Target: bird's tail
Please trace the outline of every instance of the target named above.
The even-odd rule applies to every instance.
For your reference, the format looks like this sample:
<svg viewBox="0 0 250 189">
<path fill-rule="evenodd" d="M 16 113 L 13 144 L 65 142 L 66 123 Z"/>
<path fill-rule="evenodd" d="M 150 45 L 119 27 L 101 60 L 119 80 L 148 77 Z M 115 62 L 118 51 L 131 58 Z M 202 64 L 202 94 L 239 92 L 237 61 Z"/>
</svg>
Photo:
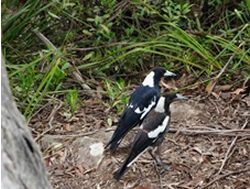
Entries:
<svg viewBox="0 0 250 189">
<path fill-rule="evenodd" d="M 115 151 L 121 142 L 122 140 L 128 132 L 138 124 L 139 117 L 130 118 L 130 115 L 133 115 L 134 112 L 131 109 L 130 111 L 126 110 L 123 115 L 122 114 L 120 121 L 119 119 L 118 125 L 116 129 L 113 134 L 111 139 L 105 147 L 106 149 L 109 145 L 110 146 L 110 150 L 111 152 L 115 152 Z"/>
<path fill-rule="evenodd" d="M 114 180 L 115 178 L 118 182 L 120 179 L 123 175 L 127 169 L 127 167 L 126 166 L 122 166 L 121 168 L 114 173 Z"/>
<path fill-rule="evenodd" d="M 114 173 L 114 177 L 118 182 L 128 168 L 129 167 L 130 167 L 133 162 L 142 154 L 143 154 L 146 149 L 147 151 L 148 144 L 143 140 L 142 139 L 146 137 L 144 136 L 148 134 L 143 132 L 139 134 L 135 137 L 134 143 L 129 155 L 123 164 L 121 168 Z"/>
<path fill-rule="evenodd" d="M 109 150 L 113 153 L 115 152 L 122 140 L 128 132 L 128 131 L 132 129 L 136 124 L 127 124 L 121 123 L 121 119 L 119 123 L 118 124 L 118 125 L 111 138 L 107 145 L 104 147 L 107 148 L 109 147 Z"/>
<path fill-rule="evenodd" d="M 124 137 L 125 137 L 126 133 L 130 130 L 129 129 L 125 127 L 118 124 L 118 125 L 111 138 L 111 139 L 105 147 L 105 149 L 109 147 L 109 150 L 113 153 L 114 153 Z"/>
<path fill-rule="evenodd" d="M 113 176 L 114 176 L 114 180 L 115 178 L 118 182 L 120 179 L 124 174 L 128 168 L 129 167 L 128 165 L 139 155 L 137 154 L 138 155 L 134 154 L 130 154 L 128 158 L 126 159 L 121 168 L 116 171 Z"/>
<path fill-rule="evenodd" d="M 112 152 L 110 153 L 114 153 L 119 145 L 122 139 L 118 140 L 116 138 L 116 140 L 112 138 L 105 147 L 106 150 L 109 146 L 109 150 Z"/>
</svg>

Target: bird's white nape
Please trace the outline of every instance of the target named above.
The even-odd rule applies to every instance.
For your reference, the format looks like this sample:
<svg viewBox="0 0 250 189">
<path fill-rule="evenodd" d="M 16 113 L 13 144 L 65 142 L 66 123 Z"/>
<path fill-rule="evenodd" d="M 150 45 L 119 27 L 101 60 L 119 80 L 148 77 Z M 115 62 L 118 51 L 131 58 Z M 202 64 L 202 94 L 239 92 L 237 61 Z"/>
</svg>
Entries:
<svg viewBox="0 0 250 189">
<path fill-rule="evenodd" d="M 142 84 L 143 86 L 154 87 L 154 76 L 155 74 L 152 70 L 146 77 L 143 82 Z"/>
<path fill-rule="evenodd" d="M 160 125 L 155 129 L 149 132 L 148 133 L 148 137 L 152 139 L 157 138 L 159 135 L 160 134 L 164 132 L 169 122 L 170 118 L 169 116 L 166 116 L 164 120 L 161 125 Z"/>
<path fill-rule="evenodd" d="M 132 103 L 126 106 L 130 107 L 129 108 L 133 109 L 134 107 L 134 105 Z"/>
<path fill-rule="evenodd" d="M 155 111 L 160 113 L 164 113 L 165 111 L 164 104 L 165 106 L 165 97 L 160 97 L 160 99 L 159 99 L 157 104 L 155 108 Z"/>
</svg>

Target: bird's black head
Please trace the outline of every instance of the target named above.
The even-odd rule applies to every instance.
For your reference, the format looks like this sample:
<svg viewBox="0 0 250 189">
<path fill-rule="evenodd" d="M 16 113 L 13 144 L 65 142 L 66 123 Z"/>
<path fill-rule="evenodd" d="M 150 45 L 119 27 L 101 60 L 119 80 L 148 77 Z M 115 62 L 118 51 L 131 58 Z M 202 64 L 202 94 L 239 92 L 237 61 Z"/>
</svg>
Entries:
<svg viewBox="0 0 250 189">
<path fill-rule="evenodd" d="M 157 67 L 152 70 L 155 74 L 155 78 L 157 76 L 160 78 L 164 76 L 164 73 L 167 71 L 162 67 Z"/>
<path fill-rule="evenodd" d="M 159 80 L 163 77 L 168 77 L 175 76 L 177 75 L 169 71 L 162 67 L 157 67 L 152 70 L 155 74 L 154 77 L 157 81 L 157 78 Z"/>
<path fill-rule="evenodd" d="M 158 86 L 159 88 L 159 83 L 162 77 L 168 77 L 177 75 L 173 73 L 169 71 L 168 71 L 161 67 L 157 67 L 155 68 L 147 75 L 142 84 L 143 86 L 156 87 Z"/>
<path fill-rule="evenodd" d="M 155 84 L 159 83 L 162 77 L 172 77 L 177 75 L 169 71 L 164 68 L 160 67 L 157 67 L 152 70 L 154 73 L 154 80 Z"/>
<path fill-rule="evenodd" d="M 175 101 L 185 100 L 189 99 L 188 98 L 182 95 L 174 93 L 168 93 L 164 95 L 165 100 L 164 105 L 165 112 L 166 111 L 170 110 L 169 109 L 170 104 Z"/>
</svg>

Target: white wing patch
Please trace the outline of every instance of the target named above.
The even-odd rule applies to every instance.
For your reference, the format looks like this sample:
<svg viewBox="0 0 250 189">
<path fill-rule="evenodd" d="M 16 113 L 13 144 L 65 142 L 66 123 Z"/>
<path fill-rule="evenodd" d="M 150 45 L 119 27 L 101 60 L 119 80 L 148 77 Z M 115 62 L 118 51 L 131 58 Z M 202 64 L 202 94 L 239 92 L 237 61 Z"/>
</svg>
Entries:
<svg viewBox="0 0 250 189">
<path fill-rule="evenodd" d="M 165 111 L 164 104 L 165 106 L 165 97 L 160 97 L 160 99 L 159 99 L 157 104 L 154 110 L 157 112 L 162 113 L 166 112 Z"/>
<path fill-rule="evenodd" d="M 147 106 L 149 107 L 144 107 L 143 110 L 139 110 L 141 109 L 139 107 L 135 109 L 135 113 L 140 114 L 142 114 L 140 118 L 141 119 L 143 119 L 152 108 L 156 103 L 156 97 L 154 96 L 153 100 L 150 102 L 152 103 Z"/>
<path fill-rule="evenodd" d="M 135 109 L 135 113 L 140 114 L 144 111 L 145 108 L 141 111 L 139 107 Z"/>
<path fill-rule="evenodd" d="M 130 105 L 129 103 L 129 108 L 133 109 L 134 105 L 131 103 Z"/>
<path fill-rule="evenodd" d="M 142 85 L 145 86 L 154 87 L 154 76 L 155 74 L 152 70 L 146 77 L 143 82 Z"/>
<path fill-rule="evenodd" d="M 164 131 L 166 128 L 169 122 L 170 117 L 168 116 L 166 116 L 165 119 L 164 119 L 162 124 L 157 127 L 157 128 L 152 131 L 148 132 L 148 134 L 147 134 L 149 138 L 156 138 L 158 137 L 160 133 L 164 132 Z"/>
</svg>

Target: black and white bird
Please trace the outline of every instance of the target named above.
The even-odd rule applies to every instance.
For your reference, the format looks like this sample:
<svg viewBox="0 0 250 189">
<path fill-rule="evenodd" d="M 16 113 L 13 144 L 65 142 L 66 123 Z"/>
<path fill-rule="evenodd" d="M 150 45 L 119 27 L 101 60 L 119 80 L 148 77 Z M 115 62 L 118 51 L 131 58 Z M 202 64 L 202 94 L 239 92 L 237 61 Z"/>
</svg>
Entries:
<svg viewBox="0 0 250 189">
<path fill-rule="evenodd" d="M 114 178 L 119 181 L 120 179 L 128 168 L 129 168 L 134 161 L 147 150 L 154 159 L 157 164 L 164 166 L 164 164 L 159 157 L 153 155 L 152 151 L 155 147 L 159 147 L 163 140 L 165 135 L 169 129 L 170 117 L 171 116 L 169 107 L 172 102 L 179 100 L 185 100 L 188 98 L 179 94 L 171 93 L 167 93 L 164 97 L 160 97 L 156 107 L 149 113 L 140 126 L 140 129 L 138 133 L 135 137 L 135 139 L 129 155 L 123 164 L 121 168 L 114 173 Z"/>
<path fill-rule="evenodd" d="M 156 105 L 160 97 L 160 88 L 159 84 L 162 77 L 169 77 L 177 75 L 160 67 L 156 67 L 146 77 L 142 83 L 132 94 L 129 100 L 129 102 L 124 111 L 121 117 L 118 122 L 118 125 L 106 147 L 111 146 L 109 148 L 111 152 L 115 151 L 122 140 L 127 133 L 129 131 L 137 125 L 141 123 L 145 117 Z"/>
</svg>

